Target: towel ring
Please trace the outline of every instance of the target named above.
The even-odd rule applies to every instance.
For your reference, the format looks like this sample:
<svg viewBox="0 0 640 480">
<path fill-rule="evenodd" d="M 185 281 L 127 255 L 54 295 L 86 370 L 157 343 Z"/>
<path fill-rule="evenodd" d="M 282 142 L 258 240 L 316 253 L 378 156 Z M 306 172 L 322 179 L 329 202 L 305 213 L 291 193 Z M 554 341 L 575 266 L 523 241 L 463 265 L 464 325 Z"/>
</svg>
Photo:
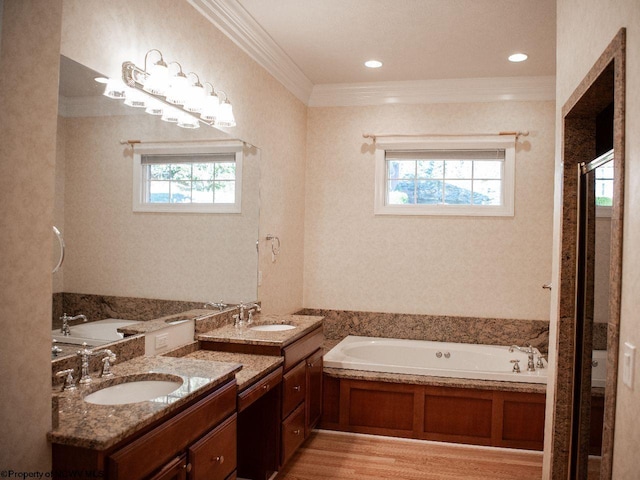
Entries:
<svg viewBox="0 0 640 480">
<path fill-rule="evenodd" d="M 266 239 L 267 240 L 271 240 L 271 244 L 272 262 L 276 263 L 275 262 L 278 254 L 279 256 L 280 252 L 281 245 L 279 237 L 276 236 L 271 234 L 267 234 Z"/>
<path fill-rule="evenodd" d="M 61 233 L 57 227 L 53 225 L 53 232 L 56 236 L 58 240 L 60 249 L 59 259 L 56 265 L 53 269 L 52 274 L 57 272 L 61 266 L 64 260 L 65 252 L 65 246 L 63 238 Z"/>
</svg>

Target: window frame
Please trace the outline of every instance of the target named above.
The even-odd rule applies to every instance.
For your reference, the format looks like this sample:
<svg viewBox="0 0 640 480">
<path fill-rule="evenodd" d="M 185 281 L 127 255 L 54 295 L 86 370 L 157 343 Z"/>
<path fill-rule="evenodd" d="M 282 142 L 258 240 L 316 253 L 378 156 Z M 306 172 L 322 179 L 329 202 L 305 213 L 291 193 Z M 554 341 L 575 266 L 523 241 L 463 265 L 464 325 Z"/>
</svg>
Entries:
<svg viewBox="0 0 640 480">
<path fill-rule="evenodd" d="M 195 213 L 218 214 L 240 214 L 242 210 L 242 179 L 243 143 L 238 141 L 224 141 L 226 142 L 170 143 L 143 143 L 135 145 L 133 157 L 133 212 L 162 213 Z M 142 157 L 149 154 L 158 155 L 172 155 L 231 154 L 235 156 L 236 169 L 235 174 L 235 199 L 234 203 L 205 204 L 201 203 L 145 203 L 145 184 L 144 166 L 142 162 Z"/>
<path fill-rule="evenodd" d="M 494 136 L 437 137 L 401 137 L 377 138 L 375 145 L 375 186 L 374 215 L 453 216 L 514 216 L 515 206 L 515 135 L 500 135 Z M 501 149 L 505 151 L 502 184 L 502 205 L 453 205 L 441 204 L 429 205 L 417 204 L 391 205 L 387 204 L 387 172 L 386 151 L 444 150 L 467 150 Z"/>
</svg>

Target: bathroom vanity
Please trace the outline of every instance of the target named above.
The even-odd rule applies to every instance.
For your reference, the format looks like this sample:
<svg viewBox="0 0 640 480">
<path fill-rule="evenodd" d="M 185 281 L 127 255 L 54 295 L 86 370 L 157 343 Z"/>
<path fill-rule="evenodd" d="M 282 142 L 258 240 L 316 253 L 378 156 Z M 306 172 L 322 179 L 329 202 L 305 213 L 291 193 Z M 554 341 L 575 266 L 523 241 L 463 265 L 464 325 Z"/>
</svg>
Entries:
<svg viewBox="0 0 640 480">
<path fill-rule="evenodd" d="M 63 392 L 55 397 L 54 430 L 48 435 L 52 445 L 54 478 L 106 478 L 115 480 L 139 478 L 168 479 L 186 478 L 187 472 L 190 479 L 235 479 L 236 463 L 236 388 L 235 373 L 241 369 L 241 365 L 229 363 L 204 363 L 191 360 L 159 357 L 140 357 L 112 368 L 116 376 L 110 379 L 94 379 L 91 385 L 72 391 Z M 177 378 L 182 384 L 176 391 L 148 400 L 134 403 L 94 404 L 85 400 L 88 392 L 97 391 L 110 386 L 154 379 L 159 376 Z"/>
<path fill-rule="evenodd" d="M 250 326 L 239 329 L 229 325 L 204 334 L 197 335 L 201 348 L 221 352 L 230 352 L 281 357 L 283 361 L 283 373 L 281 391 L 281 402 L 279 456 L 280 466 L 284 465 L 306 438 L 319 421 L 322 411 L 322 347 L 324 339 L 322 328 L 322 317 L 293 315 L 277 316 L 261 315 L 259 321 L 253 326 L 268 328 L 264 330 L 253 330 Z M 295 328 L 285 330 L 269 330 L 268 326 L 289 325 Z"/>
<path fill-rule="evenodd" d="M 115 377 L 108 379 L 93 378 L 91 384 L 70 392 L 54 393 L 54 430 L 48 435 L 52 445 L 55 478 L 82 478 L 135 479 L 139 478 L 224 480 L 237 478 L 268 479 L 291 457 L 320 419 L 322 403 L 322 317 L 288 315 L 282 316 L 261 315 L 251 324 L 238 328 L 232 324 L 218 325 L 203 333 L 196 333 L 196 340 L 159 356 L 142 355 L 112 367 Z M 182 386 L 174 392 L 144 401 L 109 405 L 96 405 L 88 402 L 88 394 L 118 384 L 166 377 L 180 381 Z M 153 331 L 151 320 L 145 327 Z M 158 324 L 164 329 L 166 318 Z M 129 332 L 141 337 L 139 330 Z"/>
</svg>

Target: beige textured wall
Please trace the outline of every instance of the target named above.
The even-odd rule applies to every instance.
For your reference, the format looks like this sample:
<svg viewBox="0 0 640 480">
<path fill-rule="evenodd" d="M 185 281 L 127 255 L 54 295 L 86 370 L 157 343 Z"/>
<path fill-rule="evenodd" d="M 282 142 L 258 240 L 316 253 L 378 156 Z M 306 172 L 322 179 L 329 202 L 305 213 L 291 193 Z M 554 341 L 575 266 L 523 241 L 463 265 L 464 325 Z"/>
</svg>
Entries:
<svg viewBox="0 0 640 480">
<path fill-rule="evenodd" d="M 160 139 L 167 141 L 193 140 L 212 137 L 216 131 L 209 129 L 185 130 L 147 115 L 64 118 L 57 134 L 64 147 L 64 156 L 60 163 L 65 166 L 64 197 L 64 234 L 67 250 L 64 266 L 64 291 L 69 292 L 206 302 L 223 300 L 232 303 L 256 299 L 257 277 L 257 257 L 255 247 L 258 233 L 259 213 L 259 150 L 245 149 L 243 164 L 243 181 L 242 214 L 220 215 L 147 213 L 132 212 L 132 150 L 118 143 L 121 138 Z"/>
<path fill-rule="evenodd" d="M 308 152 L 305 230 L 305 277 L 304 300 L 306 307 L 372 311 L 532 319 L 548 319 L 550 294 L 540 286 L 551 279 L 552 212 L 554 145 L 554 106 L 552 102 L 503 102 L 498 103 L 413 105 L 395 105 L 368 107 L 310 108 L 308 118 Z M 363 139 L 362 133 L 470 133 L 496 132 L 529 129 L 530 136 L 521 138 L 516 151 L 516 192 L 514 217 L 408 217 L 374 216 L 374 155 L 370 140 Z"/>
<path fill-rule="evenodd" d="M 248 141 L 261 148 L 261 203 L 260 232 L 277 234 L 282 240 L 282 253 L 276 263 L 271 263 L 264 238 L 261 242 L 260 268 L 263 272 L 263 283 L 258 292 L 266 312 L 289 313 L 302 306 L 302 286 L 304 190 L 306 107 L 237 47 L 185 1 L 165 0 L 64 0 L 61 54 L 107 75 L 119 75 L 122 62 L 128 59 L 142 66 L 146 51 L 156 48 L 163 52 L 165 58 L 179 60 L 187 71 L 194 70 L 230 95 L 238 126 L 228 131 L 233 135 Z"/>
<path fill-rule="evenodd" d="M 4 0 L 0 66 L 0 203 L 2 210 L 0 225 L 3 239 L 0 251 L 0 318 L 4 327 L 0 339 L 0 417 L 3 431 L 0 437 L 0 469 L 19 471 L 47 471 L 51 465 L 46 436 L 51 424 L 50 375 L 51 269 L 52 221 L 56 135 L 57 89 L 61 11 L 61 3 L 54 0 Z"/>
<path fill-rule="evenodd" d="M 640 91 L 637 87 L 640 83 L 640 3 L 636 0 L 558 0 L 557 15 L 557 80 L 556 115 L 556 179 L 561 173 L 561 108 L 621 27 L 627 27 L 626 86 L 626 155 L 625 204 L 623 250 L 622 297 L 620 333 L 621 342 L 629 341 L 640 348 L 640 298 L 637 293 L 640 287 L 640 251 L 636 248 L 640 241 L 640 218 L 637 214 L 640 204 Z M 619 371 L 613 466 L 613 479 L 636 478 L 640 467 L 640 458 L 637 454 L 637 448 L 640 443 L 640 431 L 635 420 L 640 404 L 640 369 L 636 360 L 633 391 L 622 384 Z M 555 345 L 556 310 L 552 304 L 551 340 L 549 345 Z M 557 241 L 554 241 L 554 278 L 556 278 L 558 252 Z M 560 214 L 560 205 L 557 201 L 554 211 L 556 222 Z M 545 461 L 544 478 L 548 478 L 549 464 Z M 550 353 L 552 363 L 554 353 Z M 548 417 L 547 426 L 551 423 Z"/>
</svg>

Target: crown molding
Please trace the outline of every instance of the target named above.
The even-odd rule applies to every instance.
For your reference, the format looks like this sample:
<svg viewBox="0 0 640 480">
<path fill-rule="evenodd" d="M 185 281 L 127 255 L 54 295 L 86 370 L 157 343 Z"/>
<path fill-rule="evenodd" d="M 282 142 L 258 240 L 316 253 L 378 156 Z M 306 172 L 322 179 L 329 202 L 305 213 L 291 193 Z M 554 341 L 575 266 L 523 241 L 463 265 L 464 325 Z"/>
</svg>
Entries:
<svg viewBox="0 0 640 480">
<path fill-rule="evenodd" d="M 555 97 L 555 76 L 523 77 L 471 78 L 347 84 L 323 84 L 314 86 L 300 69 L 236 0 L 187 0 L 191 5 L 301 101 L 311 107 L 380 105 L 389 104 L 465 103 L 504 101 L 553 101 Z"/>
<path fill-rule="evenodd" d="M 313 88 L 312 83 L 300 69 L 236 0 L 187 0 L 190 4 L 253 59 L 275 78 L 294 95 L 304 103 L 307 104 Z"/>
<path fill-rule="evenodd" d="M 314 86 L 308 105 L 312 107 L 353 106 L 397 104 L 462 103 L 470 103 L 504 101 L 555 101 L 555 76 L 540 76 L 538 77 L 507 77 L 456 79 L 445 79 L 418 81 L 343 84 L 326 84 Z"/>
</svg>

